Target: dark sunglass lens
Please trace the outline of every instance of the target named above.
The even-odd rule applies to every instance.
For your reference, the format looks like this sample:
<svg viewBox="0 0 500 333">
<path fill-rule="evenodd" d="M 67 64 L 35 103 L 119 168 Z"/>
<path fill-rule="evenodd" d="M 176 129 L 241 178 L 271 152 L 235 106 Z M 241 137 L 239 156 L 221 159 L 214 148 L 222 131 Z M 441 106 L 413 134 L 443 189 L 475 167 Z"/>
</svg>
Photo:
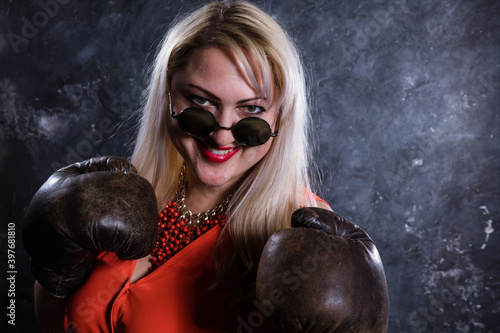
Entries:
<svg viewBox="0 0 500 333">
<path fill-rule="evenodd" d="M 264 120 L 260 118 L 252 117 L 241 119 L 232 130 L 233 135 L 237 141 L 247 146 L 258 146 L 263 144 L 267 142 L 271 135 L 271 129 L 268 123 Z"/>
<path fill-rule="evenodd" d="M 191 107 L 186 109 L 182 111 L 178 118 L 179 125 L 183 130 L 192 135 L 196 135 L 201 136 L 207 135 L 215 130 L 216 123 L 215 119 L 212 113 L 204 109 Z"/>
</svg>

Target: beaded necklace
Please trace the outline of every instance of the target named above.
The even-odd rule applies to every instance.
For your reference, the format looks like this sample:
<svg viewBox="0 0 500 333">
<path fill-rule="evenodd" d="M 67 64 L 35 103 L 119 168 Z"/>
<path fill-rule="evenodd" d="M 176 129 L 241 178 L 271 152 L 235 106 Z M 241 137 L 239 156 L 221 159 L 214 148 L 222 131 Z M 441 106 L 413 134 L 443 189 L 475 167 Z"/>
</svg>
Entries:
<svg viewBox="0 0 500 333">
<path fill-rule="evenodd" d="M 152 253 L 152 265 L 149 269 L 150 272 L 156 269 L 193 241 L 212 228 L 218 225 L 223 227 L 225 223 L 225 212 L 233 194 L 231 194 L 214 208 L 202 213 L 194 214 L 186 208 L 185 202 L 186 190 L 185 164 L 184 163 L 179 178 L 178 189 L 175 197 L 166 206 L 159 215 L 158 226 L 158 239 Z"/>
</svg>

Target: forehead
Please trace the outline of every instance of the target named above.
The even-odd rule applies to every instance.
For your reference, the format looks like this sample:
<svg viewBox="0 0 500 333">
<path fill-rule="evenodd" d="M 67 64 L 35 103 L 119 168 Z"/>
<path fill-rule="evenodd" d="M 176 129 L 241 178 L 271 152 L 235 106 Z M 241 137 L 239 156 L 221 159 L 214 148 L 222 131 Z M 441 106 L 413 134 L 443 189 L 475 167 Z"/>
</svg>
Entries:
<svg viewBox="0 0 500 333">
<path fill-rule="evenodd" d="M 271 100 L 273 95 L 272 84 L 272 74 L 267 60 L 259 60 L 245 52 L 238 53 L 231 48 L 223 47 L 205 47 L 192 50 L 187 58 L 182 69 L 178 72 L 177 79 L 193 81 L 197 83 L 209 82 L 221 87 L 232 88 L 231 85 L 237 84 L 246 86 L 260 96 L 265 97 Z"/>
<path fill-rule="evenodd" d="M 188 59 L 184 73 L 194 76 L 200 76 L 205 77 L 210 76 L 216 79 L 219 78 L 230 77 L 241 78 L 248 81 L 249 79 L 249 75 L 245 70 L 242 61 L 235 56 L 234 52 L 228 49 L 214 48 L 205 48 L 201 49 L 197 49 L 192 52 Z"/>
</svg>

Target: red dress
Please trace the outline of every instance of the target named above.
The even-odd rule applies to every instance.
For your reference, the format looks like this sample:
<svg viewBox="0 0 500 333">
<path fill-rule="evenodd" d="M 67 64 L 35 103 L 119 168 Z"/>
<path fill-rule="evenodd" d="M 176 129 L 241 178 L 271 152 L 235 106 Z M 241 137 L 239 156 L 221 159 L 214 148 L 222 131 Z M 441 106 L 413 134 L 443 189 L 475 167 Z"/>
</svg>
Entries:
<svg viewBox="0 0 500 333">
<path fill-rule="evenodd" d="M 121 260 L 113 253 L 104 253 L 99 256 L 87 281 L 71 295 L 68 301 L 66 316 L 66 327 L 68 332 L 186 332 L 190 333 L 207 332 L 274 332 L 265 323 L 265 314 L 250 302 L 244 307 L 232 308 L 229 288 L 212 291 L 207 290 L 214 280 L 214 252 L 216 241 L 222 229 L 220 226 L 215 226 L 155 270 L 133 284 L 129 282 L 136 264 L 136 260 Z"/>
<path fill-rule="evenodd" d="M 241 280 L 235 279 L 221 284 L 214 290 L 209 288 L 215 280 L 215 245 L 223 227 L 218 223 L 146 276 L 131 284 L 130 282 L 137 260 L 121 260 L 113 253 L 103 253 L 98 257 L 86 282 L 69 297 L 66 312 L 65 324 L 67 332 L 149 332 L 178 332 L 197 333 L 220 332 L 255 333 L 275 332 L 266 323 L 265 317 L 270 314 L 270 309 L 251 301 L 235 303 L 231 293 L 232 287 L 241 287 Z M 319 201 L 324 201 L 313 194 L 314 198 Z"/>
</svg>

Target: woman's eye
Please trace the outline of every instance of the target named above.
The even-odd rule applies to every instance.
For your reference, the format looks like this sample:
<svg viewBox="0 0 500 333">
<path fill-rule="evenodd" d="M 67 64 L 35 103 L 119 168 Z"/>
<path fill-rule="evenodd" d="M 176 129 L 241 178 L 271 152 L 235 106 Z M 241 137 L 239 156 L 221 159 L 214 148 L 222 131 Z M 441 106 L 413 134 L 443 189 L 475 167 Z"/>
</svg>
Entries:
<svg viewBox="0 0 500 333">
<path fill-rule="evenodd" d="M 197 96 L 193 96 L 192 99 L 195 103 L 201 106 L 205 106 L 209 105 L 209 100 L 205 98 Z"/>
<path fill-rule="evenodd" d="M 265 109 L 259 106 L 251 105 L 247 106 L 244 106 L 243 108 L 246 112 L 254 114 L 258 114 L 264 112 L 265 110 Z"/>
</svg>

